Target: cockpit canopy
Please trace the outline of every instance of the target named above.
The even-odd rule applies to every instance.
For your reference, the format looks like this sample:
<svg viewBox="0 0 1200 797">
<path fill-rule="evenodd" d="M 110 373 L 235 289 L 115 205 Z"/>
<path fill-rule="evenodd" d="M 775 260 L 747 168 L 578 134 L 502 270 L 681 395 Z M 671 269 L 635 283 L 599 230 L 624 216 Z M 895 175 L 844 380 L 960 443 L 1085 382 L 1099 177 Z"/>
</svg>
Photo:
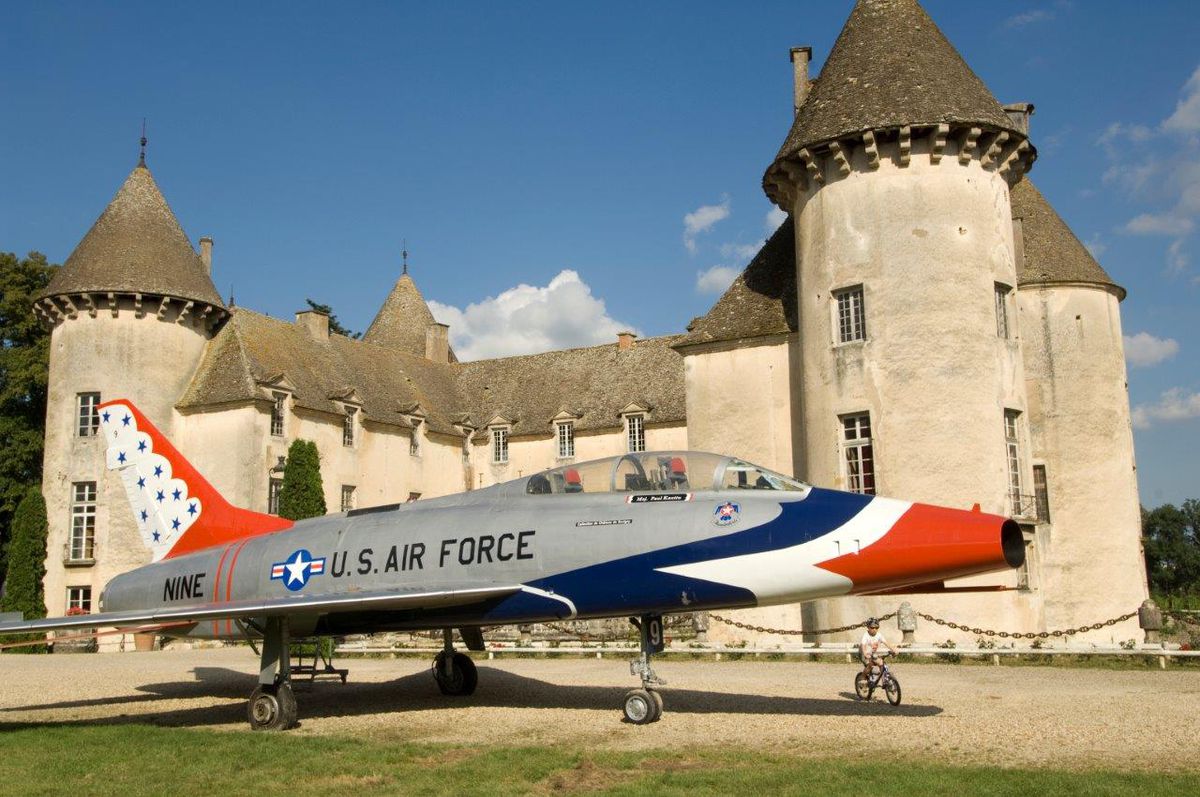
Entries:
<svg viewBox="0 0 1200 797">
<path fill-rule="evenodd" d="M 811 489 L 807 484 L 759 466 L 731 457 L 701 452 L 670 451 L 634 453 L 576 464 L 566 465 L 535 474 L 526 481 L 526 494 L 624 493 L 649 491 L 670 492 L 720 491 L 745 489 L 802 492 Z"/>
</svg>

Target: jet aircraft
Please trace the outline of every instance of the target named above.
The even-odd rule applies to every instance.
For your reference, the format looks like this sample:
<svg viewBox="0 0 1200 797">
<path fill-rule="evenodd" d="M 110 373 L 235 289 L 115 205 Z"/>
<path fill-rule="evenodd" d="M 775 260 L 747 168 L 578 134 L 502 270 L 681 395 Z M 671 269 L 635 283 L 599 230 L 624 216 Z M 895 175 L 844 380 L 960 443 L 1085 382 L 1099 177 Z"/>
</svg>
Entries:
<svg viewBox="0 0 1200 797">
<path fill-rule="evenodd" d="M 159 632 L 177 637 L 262 641 L 258 684 L 247 704 L 253 729 L 285 729 L 296 724 L 298 709 L 290 682 L 289 639 L 402 630 L 443 630 L 444 647 L 432 665 L 437 686 L 446 695 L 471 695 L 479 677 L 471 658 L 452 646 L 455 627 L 470 650 L 483 650 L 483 626 L 626 616 L 640 629 L 640 655 L 630 666 L 642 685 L 624 696 L 623 715 L 637 725 L 659 720 L 663 704 L 650 657 L 664 649 L 663 615 L 770 605 L 832 596 L 926 589 L 944 580 L 1021 565 L 1025 552 L 1018 524 L 1001 516 L 818 488 L 730 456 L 688 451 L 641 452 L 567 465 L 482 489 L 413 503 L 364 508 L 296 522 L 231 506 L 130 401 L 117 399 L 98 408 L 107 443 L 107 467 L 120 474 L 152 563 L 115 577 L 104 587 L 96 614 L 0 623 L 0 634 L 100 627 Z"/>
</svg>

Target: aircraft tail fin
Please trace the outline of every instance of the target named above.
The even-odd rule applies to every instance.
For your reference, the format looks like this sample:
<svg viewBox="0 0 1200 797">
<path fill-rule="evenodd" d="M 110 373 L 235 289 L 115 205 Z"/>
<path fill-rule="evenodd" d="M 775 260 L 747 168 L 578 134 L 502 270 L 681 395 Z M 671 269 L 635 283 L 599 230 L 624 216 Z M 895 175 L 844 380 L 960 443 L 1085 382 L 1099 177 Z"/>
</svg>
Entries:
<svg viewBox="0 0 1200 797">
<path fill-rule="evenodd" d="M 238 508 L 228 502 L 129 400 L 119 399 L 99 405 L 101 423 L 108 445 L 106 457 L 107 467 L 120 473 L 144 543 L 155 561 L 248 537 L 286 529 L 294 525 L 291 520 Z"/>
</svg>

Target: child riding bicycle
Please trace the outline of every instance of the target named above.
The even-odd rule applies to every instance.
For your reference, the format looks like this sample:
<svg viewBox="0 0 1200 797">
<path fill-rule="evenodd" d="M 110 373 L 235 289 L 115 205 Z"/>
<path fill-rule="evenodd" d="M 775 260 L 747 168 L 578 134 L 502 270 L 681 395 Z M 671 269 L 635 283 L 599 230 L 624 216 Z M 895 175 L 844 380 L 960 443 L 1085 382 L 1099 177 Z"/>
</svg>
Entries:
<svg viewBox="0 0 1200 797">
<path fill-rule="evenodd" d="M 883 664 L 878 652 L 879 647 L 883 645 L 893 656 L 897 651 L 884 638 L 880 630 L 879 620 L 871 616 L 866 623 L 866 629 L 859 644 L 860 654 L 864 667 L 864 675 L 870 679 L 872 666 Z"/>
</svg>

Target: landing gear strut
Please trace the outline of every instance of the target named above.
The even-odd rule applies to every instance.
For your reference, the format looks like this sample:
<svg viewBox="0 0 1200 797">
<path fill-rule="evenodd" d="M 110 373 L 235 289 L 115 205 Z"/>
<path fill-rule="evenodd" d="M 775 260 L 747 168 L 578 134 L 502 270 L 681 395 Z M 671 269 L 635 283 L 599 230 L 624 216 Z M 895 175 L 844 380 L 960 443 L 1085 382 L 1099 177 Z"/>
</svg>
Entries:
<svg viewBox="0 0 1200 797">
<path fill-rule="evenodd" d="M 639 658 L 630 662 L 631 674 L 641 678 L 642 688 L 630 690 L 624 697 L 623 712 L 626 720 L 634 724 L 647 724 L 660 720 L 663 710 L 663 700 L 657 688 L 667 683 L 657 676 L 651 667 L 651 656 L 662 651 L 664 647 L 663 623 L 661 615 L 649 614 L 637 619 L 629 619 L 640 630 L 641 650 Z"/>
<path fill-rule="evenodd" d="M 443 632 L 444 649 L 434 659 L 432 671 L 436 682 L 442 694 L 453 696 L 467 696 L 474 693 L 478 680 L 478 673 L 473 660 L 466 654 L 455 652 L 453 646 L 453 629 L 447 627 Z"/>
<path fill-rule="evenodd" d="M 248 702 L 248 717 L 252 730 L 285 730 L 297 725 L 297 705 L 290 681 L 289 638 L 288 620 L 284 617 L 272 617 L 267 619 L 264 631 L 258 687 L 253 691 Z"/>
</svg>

